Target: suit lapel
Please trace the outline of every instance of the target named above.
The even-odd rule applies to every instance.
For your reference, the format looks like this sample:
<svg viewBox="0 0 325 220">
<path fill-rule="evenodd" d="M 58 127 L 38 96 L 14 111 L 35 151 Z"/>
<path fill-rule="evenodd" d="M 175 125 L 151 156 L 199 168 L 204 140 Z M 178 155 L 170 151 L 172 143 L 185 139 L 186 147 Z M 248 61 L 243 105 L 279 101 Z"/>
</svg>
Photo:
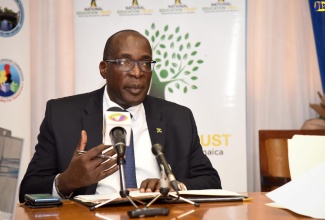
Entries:
<svg viewBox="0 0 325 220">
<path fill-rule="evenodd" d="M 85 108 L 86 115 L 82 117 L 82 119 L 83 129 L 86 130 L 87 134 L 87 143 L 86 150 L 88 150 L 102 143 L 103 142 L 102 138 L 103 120 L 103 102 L 102 104 L 103 97 L 104 87 L 101 89 L 96 91 Z"/>
<path fill-rule="evenodd" d="M 94 92 L 94 93 L 87 105 L 86 104 L 85 111 L 86 115 L 83 116 L 81 120 L 82 120 L 82 124 L 83 128 L 87 133 L 87 142 L 86 149 L 84 150 L 88 150 L 92 148 L 97 146 L 103 142 L 102 130 L 103 126 L 103 98 L 104 88 L 106 87 L 104 87 L 100 89 Z M 80 189 L 81 194 L 92 194 L 96 193 L 97 183 L 96 183 L 84 188 Z"/>
<path fill-rule="evenodd" d="M 150 137 L 152 145 L 159 143 L 163 145 L 164 147 L 165 141 L 166 122 L 162 120 L 162 114 L 159 108 L 156 107 L 153 102 L 151 98 L 148 95 L 144 102 L 144 106 L 146 114 L 146 118 Z"/>
<path fill-rule="evenodd" d="M 165 127 L 166 127 L 164 122 L 158 121 L 153 119 L 147 118 L 147 121 L 149 133 L 151 139 L 152 145 L 159 143 L 163 145 L 164 147 L 165 141 Z"/>
</svg>

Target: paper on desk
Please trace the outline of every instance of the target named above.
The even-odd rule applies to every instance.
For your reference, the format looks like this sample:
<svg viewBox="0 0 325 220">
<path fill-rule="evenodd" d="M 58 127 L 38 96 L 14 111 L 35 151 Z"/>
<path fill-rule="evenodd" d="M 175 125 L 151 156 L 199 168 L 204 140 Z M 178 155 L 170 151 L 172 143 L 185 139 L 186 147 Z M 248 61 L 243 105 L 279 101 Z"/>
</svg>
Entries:
<svg viewBox="0 0 325 220">
<path fill-rule="evenodd" d="M 273 201 L 279 205 L 296 213 L 307 216 L 320 219 L 325 219 L 325 207 L 324 209 L 325 201 L 325 161 L 313 168 L 307 172 L 295 178 L 295 179 L 271 192 L 267 193 L 266 196 L 273 200 Z"/>
<path fill-rule="evenodd" d="M 246 197 L 236 192 L 235 192 L 219 189 L 209 189 L 205 190 L 195 190 L 179 191 L 180 195 L 205 196 L 212 196 L 227 197 L 232 196 L 239 197 L 237 196 Z M 83 195 L 79 195 L 73 198 L 85 202 L 99 203 L 110 199 L 122 199 L 119 193 L 114 193 L 110 194 L 105 194 Z M 158 192 L 144 193 L 140 193 L 140 191 L 130 191 L 130 196 L 138 199 L 153 198 L 159 194 L 161 194 Z M 174 192 L 169 192 L 172 194 L 177 194 Z"/>
<path fill-rule="evenodd" d="M 101 203 L 102 202 L 107 200 L 116 199 L 122 199 L 119 193 L 112 193 L 110 194 L 102 194 L 84 195 L 79 195 L 75 197 L 74 198 L 83 202 Z M 161 193 L 157 192 L 145 193 L 140 193 L 140 191 L 130 191 L 129 196 L 136 198 L 142 199 L 147 198 L 153 198 L 157 195 Z"/>
<path fill-rule="evenodd" d="M 186 195 L 209 196 L 217 196 L 221 197 L 234 196 L 239 196 L 246 197 L 236 192 L 226 190 L 222 189 L 206 189 L 204 190 L 195 190 L 179 191 L 179 194 L 182 195 Z M 176 193 L 174 192 L 173 192 L 174 194 Z"/>
<path fill-rule="evenodd" d="M 306 172 L 317 165 L 325 161 L 325 136 L 305 135 L 295 135 L 293 138 L 288 140 L 288 155 L 291 179 L 294 179 L 299 176 Z"/>
</svg>

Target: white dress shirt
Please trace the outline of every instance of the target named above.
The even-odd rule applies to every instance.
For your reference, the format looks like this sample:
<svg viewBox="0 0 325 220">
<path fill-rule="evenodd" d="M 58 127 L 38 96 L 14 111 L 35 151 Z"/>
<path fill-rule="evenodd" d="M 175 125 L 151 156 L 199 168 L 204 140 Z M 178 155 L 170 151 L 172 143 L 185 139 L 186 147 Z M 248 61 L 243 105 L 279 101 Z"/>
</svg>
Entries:
<svg viewBox="0 0 325 220">
<path fill-rule="evenodd" d="M 134 150 L 136 173 L 137 185 L 139 189 L 142 181 L 148 178 L 160 178 L 160 170 L 156 158 L 151 151 L 152 146 L 146 119 L 145 110 L 142 103 L 138 105 L 131 107 L 125 110 L 131 113 L 132 117 L 131 121 L 131 125 L 133 133 Z M 120 191 L 120 187 L 119 170 L 113 174 L 98 182 L 96 193 L 103 194 L 118 192 Z M 105 85 L 105 90 L 103 98 L 103 113 L 108 109 L 112 107 L 117 107 L 121 108 L 120 106 L 110 100 Z"/>
</svg>

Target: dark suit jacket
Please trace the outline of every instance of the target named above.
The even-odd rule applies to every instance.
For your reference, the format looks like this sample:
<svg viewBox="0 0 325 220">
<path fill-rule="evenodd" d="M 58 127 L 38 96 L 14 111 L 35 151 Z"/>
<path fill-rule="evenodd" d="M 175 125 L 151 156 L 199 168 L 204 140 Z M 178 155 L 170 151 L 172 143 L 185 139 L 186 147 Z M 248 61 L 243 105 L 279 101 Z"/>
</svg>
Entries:
<svg viewBox="0 0 325 220">
<path fill-rule="evenodd" d="M 24 201 L 23 196 L 27 193 L 52 193 L 53 182 L 56 174 L 64 172 L 67 168 L 81 136 L 81 130 L 86 130 L 88 139 L 86 150 L 96 146 L 102 143 L 102 130 L 103 116 L 102 103 L 104 88 L 89 93 L 47 101 L 45 117 L 40 127 L 40 132 L 38 136 L 38 143 L 35 148 L 35 153 L 29 165 L 25 175 L 21 183 L 19 196 L 20 202 Z M 217 172 L 212 166 L 207 156 L 203 153 L 192 112 L 186 107 L 170 102 L 149 96 L 143 102 L 146 113 L 146 117 L 150 136 L 152 144 L 161 143 L 164 147 L 164 153 L 167 160 L 171 166 L 175 177 L 186 185 L 188 189 L 208 189 L 212 188 L 216 189 L 221 188 L 220 178 Z M 81 188 L 76 191 L 73 195 L 84 194 L 94 194 L 97 186 L 96 184 L 90 186 Z"/>
</svg>

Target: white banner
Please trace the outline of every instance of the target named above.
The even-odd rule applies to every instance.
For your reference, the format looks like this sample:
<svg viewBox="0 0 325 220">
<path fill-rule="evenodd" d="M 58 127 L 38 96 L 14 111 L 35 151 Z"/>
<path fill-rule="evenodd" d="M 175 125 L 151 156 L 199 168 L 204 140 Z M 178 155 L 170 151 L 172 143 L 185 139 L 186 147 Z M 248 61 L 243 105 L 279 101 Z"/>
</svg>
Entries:
<svg viewBox="0 0 325 220">
<path fill-rule="evenodd" d="M 19 176 L 20 180 L 24 174 L 30 159 L 30 118 L 30 49 L 29 4 L 29 0 L 1 0 L 0 3 L 0 85 L 0 112 L 1 118 L 0 123 L 0 127 L 11 130 L 12 136 L 22 138 L 24 139 L 23 157 L 21 162 L 23 169 Z"/>
<path fill-rule="evenodd" d="M 153 57 L 157 62 L 155 69 L 150 94 L 184 105 L 192 109 L 196 120 L 203 149 L 219 172 L 224 189 L 236 191 L 247 191 L 246 148 L 246 79 L 245 75 L 246 15 L 246 1 L 240 0 L 203 0 L 199 1 L 191 0 L 171 0 L 167 1 L 155 0 L 131 0 L 127 1 L 109 0 L 75 0 L 75 28 L 76 68 L 76 93 L 88 92 L 101 87 L 105 82 L 100 76 L 98 67 L 107 38 L 114 33 L 123 29 L 134 29 L 144 34 L 152 44 L 153 52 Z"/>
</svg>

